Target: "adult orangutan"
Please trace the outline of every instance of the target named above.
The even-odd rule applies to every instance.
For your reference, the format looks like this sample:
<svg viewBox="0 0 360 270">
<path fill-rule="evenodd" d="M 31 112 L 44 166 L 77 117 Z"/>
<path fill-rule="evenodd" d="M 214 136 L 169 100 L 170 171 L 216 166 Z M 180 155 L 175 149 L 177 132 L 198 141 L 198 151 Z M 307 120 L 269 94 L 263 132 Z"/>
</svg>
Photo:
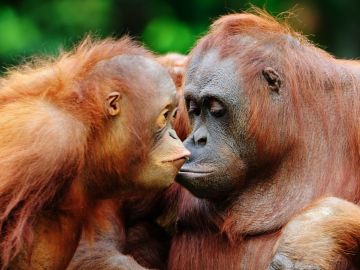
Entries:
<svg viewBox="0 0 360 270">
<path fill-rule="evenodd" d="M 190 54 L 184 86 L 184 94 L 193 131 L 183 144 L 193 153 L 177 175 L 177 181 L 186 188 L 177 192 L 179 201 L 176 232 L 172 240 L 169 261 L 169 269 L 267 269 L 272 259 L 274 246 L 287 222 L 305 207 L 322 196 L 336 196 L 358 204 L 360 199 L 359 132 L 359 112 L 360 66 L 357 62 L 338 60 L 312 44 L 299 34 L 266 15 L 243 14 L 225 15 L 212 25 L 210 32 L 201 39 Z M 272 265 L 274 269 L 347 269 L 360 266 L 338 253 L 340 247 L 351 247 L 352 252 L 358 246 L 360 233 L 359 226 L 360 215 L 356 204 L 350 207 L 334 199 L 328 199 L 296 218 L 285 230 Z M 325 246 L 329 251 L 313 253 L 328 257 L 324 261 L 320 258 L 307 260 L 302 256 L 321 246 Z M 324 208 L 330 217 L 321 214 Z M 339 234 L 341 223 L 344 232 Z M 331 259 L 331 264 L 322 263 Z M 324 240 L 323 245 L 315 243 Z"/>
<path fill-rule="evenodd" d="M 0 232 L 0 269 L 64 269 L 74 254 L 83 228 L 87 229 L 92 220 L 98 218 L 96 209 L 107 203 L 106 198 L 125 196 L 133 191 L 158 189 L 169 185 L 180 167 L 190 153 L 184 148 L 171 125 L 177 104 L 175 86 L 165 69 L 158 64 L 149 52 L 133 43 L 127 37 L 119 40 L 106 40 L 93 43 L 89 38 L 72 52 L 64 54 L 52 61 L 44 61 L 13 70 L 0 81 Z M 111 214 L 111 204 L 102 210 Z"/>
</svg>

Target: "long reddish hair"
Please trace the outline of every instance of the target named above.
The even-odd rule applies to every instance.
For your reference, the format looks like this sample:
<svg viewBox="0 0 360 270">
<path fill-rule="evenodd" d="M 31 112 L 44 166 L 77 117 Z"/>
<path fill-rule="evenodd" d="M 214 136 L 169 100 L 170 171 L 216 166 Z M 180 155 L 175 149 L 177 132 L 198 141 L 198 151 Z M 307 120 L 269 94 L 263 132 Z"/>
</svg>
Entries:
<svg viewBox="0 0 360 270">
<path fill-rule="evenodd" d="M 237 64 L 241 86 L 249 100 L 248 136 L 256 142 L 259 163 L 264 165 L 259 169 L 254 182 L 270 182 L 280 174 L 283 182 L 275 182 L 273 189 L 276 193 L 270 207 L 266 205 L 269 201 L 262 201 L 268 212 L 257 215 L 257 210 L 262 211 L 261 203 L 250 210 L 248 219 L 243 218 L 246 214 L 239 212 L 236 208 L 250 203 L 236 199 L 239 193 L 229 194 L 229 202 L 224 202 L 220 210 L 211 202 L 193 197 L 185 190 L 173 192 L 179 199 L 179 221 L 189 222 L 186 226 L 195 230 L 209 231 L 209 237 L 221 231 L 232 244 L 260 223 L 269 231 L 276 231 L 307 204 L 321 196 L 338 196 L 356 203 L 360 202 L 359 114 L 360 66 L 358 61 L 339 60 L 315 46 L 303 36 L 262 11 L 257 10 L 252 13 L 233 14 L 222 17 L 213 23 L 209 32 L 198 41 L 189 58 L 201 56 L 211 49 L 218 49 L 222 58 L 232 58 Z M 189 237 L 179 233 L 179 241 L 174 241 L 172 247 L 174 257 L 170 264 L 170 268 L 181 269 L 182 258 L 178 255 L 184 246 L 194 254 L 202 242 L 190 239 L 181 241 L 181 237 Z M 272 67 L 279 73 L 282 83 L 279 96 L 272 97 L 262 71 L 268 67 Z M 219 249 L 222 243 L 213 241 L 213 245 L 207 243 L 205 249 L 211 254 Z M 271 174 L 264 180 L 261 173 L 261 168 L 271 169 Z M 298 180 L 295 188 L 293 179 Z M 220 266 L 222 261 L 216 261 Z M 224 265 L 230 262 L 223 261 Z M 237 254 L 230 256 L 241 256 Z"/>
<path fill-rule="evenodd" d="M 100 127 L 104 126 L 105 117 L 103 99 L 104 94 L 94 80 L 95 75 L 91 71 L 97 63 L 121 54 L 151 55 L 126 37 L 119 40 L 109 39 L 97 42 L 88 37 L 75 49 L 54 59 L 37 59 L 25 65 L 12 69 L 0 81 L 0 188 L 0 265 L 3 269 L 24 247 L 29 247 L 33 238 L 32 229 L 40 214 L 53 213 L 64 211 L 70 211 L 76 215 L 82 216 L 86 211 L 86 199 L 84 187 L 83 170 L 86 156 L 88 152 L 92 134 Z M 143 106 L 145 101 L 139 100 L 139 106 Z M 138 120 L 135 115 L 133 121 Z"/>
<path fill-rule="evenodd" d="M 315 197 L 326 194 L 334 194 L 358 202 L 360 198 L 359 149 L 359 118 L 360 62 L 340 60 L 313 45 L 308 39 L 261 10 L 254 10 L 255 14 L 247 13 L 226 15 L 214 22 L 209 33 L 199 41 L 192 54 L 212 48 L 220 48 L 221 58 L 230 57 L 236 60 L 240 67 L 239 72 L 250 100 L 250 117 L 248 125 L 249 136 L 256 139 L 259 157 L 271 162 L 275 161 L 291 147 L 296 148 L 297 160 L 293 161 L 295 165 L 304 155 L 314 158 L 317 162 L 306 164 L 303 169 L 305 178 L 311 178 Z M 273 67 L 280 75 L 283 82 L 283 95 L 286 95 L 286 103 L 283 110 L 278 110 L 269 96 L 269 90 L 260 71 L 269 66 Z"/>
</svg>

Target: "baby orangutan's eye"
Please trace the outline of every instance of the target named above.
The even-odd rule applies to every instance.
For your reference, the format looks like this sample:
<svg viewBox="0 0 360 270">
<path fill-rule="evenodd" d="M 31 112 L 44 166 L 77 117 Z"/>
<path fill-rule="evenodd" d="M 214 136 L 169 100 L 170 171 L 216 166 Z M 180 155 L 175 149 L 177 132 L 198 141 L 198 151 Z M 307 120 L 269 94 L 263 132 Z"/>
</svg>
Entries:
<svg viewBox="0 0 360 270">
<path fill-rule="evenodd" d="M 172 120 L 175 120 L 177 116 L 178 112 L 178 108 L 175 108 L 172 114 Z"/>
<path fill-rule="evenodd" d="M 170 113 L 168 109 L 165 109 L 165 110 L 161 112 L 161 113 L 158 117 L 156 121 L 156 125 L 159 130 L 163 129 L 166 126 L 168 119 Z"/>
</svg>

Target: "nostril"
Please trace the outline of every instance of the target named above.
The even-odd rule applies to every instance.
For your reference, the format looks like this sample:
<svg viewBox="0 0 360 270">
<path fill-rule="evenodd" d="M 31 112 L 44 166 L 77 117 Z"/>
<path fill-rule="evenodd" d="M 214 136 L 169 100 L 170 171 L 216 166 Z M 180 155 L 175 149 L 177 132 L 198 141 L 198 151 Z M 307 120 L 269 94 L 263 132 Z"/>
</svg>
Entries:
<svg viewBox="0 0 360 270">
<path fill-rule="evenodd" d="M 194 145 L 199 146 L 205 146 L 207 143 L 208 133 L 205 127 L 204 128 L 203 126 L 194 131 L 194 132 L 192 136 Z"/>
</svg>

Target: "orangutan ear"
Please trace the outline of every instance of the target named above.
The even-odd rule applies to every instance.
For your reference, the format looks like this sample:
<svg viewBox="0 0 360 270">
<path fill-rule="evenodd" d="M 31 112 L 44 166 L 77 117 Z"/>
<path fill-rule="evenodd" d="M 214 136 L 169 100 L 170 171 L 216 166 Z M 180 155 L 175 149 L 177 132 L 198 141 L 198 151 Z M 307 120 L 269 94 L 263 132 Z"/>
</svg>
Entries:
<svg viewBox="0 0 360 270">
<path fill-rule="evenodd" d="M 109 115 L 114 116 L 118 115 L 120 112 L 120 104 L 121 94 L 118 92 L 111 92 L 107 97 L 106 101 L 107 113 L 108 111 Z"/>
<path fill-rule="evenodd" d="M 263 69 L 262 73 L 268 84 L 270 90 L 274 92 L 279 93 L 280 88 L 282 83 L 280 76 L 272 67 L 267 67 Z"/>
</svg>

